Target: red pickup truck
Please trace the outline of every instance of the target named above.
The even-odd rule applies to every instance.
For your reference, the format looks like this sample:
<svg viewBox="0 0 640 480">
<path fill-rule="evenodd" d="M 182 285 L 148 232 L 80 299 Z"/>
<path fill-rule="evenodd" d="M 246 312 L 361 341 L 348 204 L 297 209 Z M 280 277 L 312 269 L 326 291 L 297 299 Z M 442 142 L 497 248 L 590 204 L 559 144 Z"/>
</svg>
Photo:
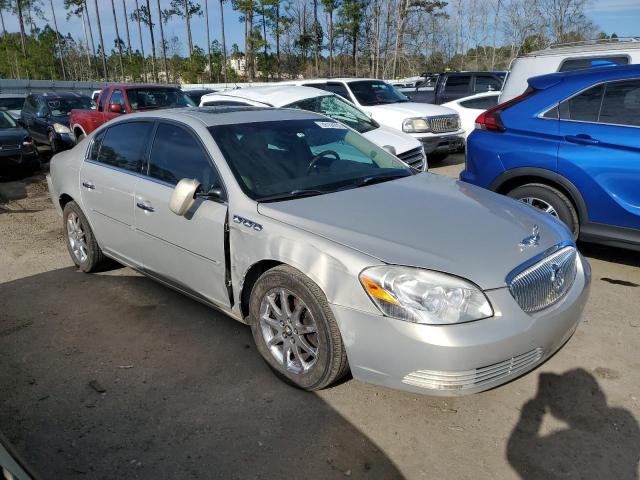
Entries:
<svg viewBox="0 0 640 480">
<path fill-rule="evenodd" d="M 72 110 L 69 117 L 69 125 L 77 141 L 81 140 L 101 125 L 119 115 L 155 109 L 176 108 L 191 106 L 195 106 L 194 102 L 178 88 L 169 86 L 149 85 L 113 85 L 102 89 L 96 103 L 96 108 L 91 110 Z"/>
</svg>

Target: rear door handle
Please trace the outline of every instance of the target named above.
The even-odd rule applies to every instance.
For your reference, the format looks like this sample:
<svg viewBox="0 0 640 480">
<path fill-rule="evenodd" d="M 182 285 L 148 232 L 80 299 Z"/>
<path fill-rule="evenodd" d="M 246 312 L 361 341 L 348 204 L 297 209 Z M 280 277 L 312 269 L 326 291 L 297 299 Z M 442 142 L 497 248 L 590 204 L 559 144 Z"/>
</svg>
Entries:
<svg viewBox="0 0 640 480">
<path fill-rule="evenodd" d="M 95 189 L 95 185 L 93 183 L 89 182 L 82 182 L 82 186 L 87 189 L 89 190 L 93 190 Z"/>
<path fill-rule="evenodd" d="M 587 145 L 597 145 L 600 143 L 599 140 L 594 139 L 588 135 L 580 134 L 575 136 L 571 135 L 565 136 L 565 140 L 568 142 L 573 143 Z"/>
<path fill-rule="evenodd" d="M 136 203 L 136 206 L 141 209 L 148 212 L 153 212 L 155 211 L 152 205 L 148 202 L 145 202 L 141 201 Z"/>
</svg>

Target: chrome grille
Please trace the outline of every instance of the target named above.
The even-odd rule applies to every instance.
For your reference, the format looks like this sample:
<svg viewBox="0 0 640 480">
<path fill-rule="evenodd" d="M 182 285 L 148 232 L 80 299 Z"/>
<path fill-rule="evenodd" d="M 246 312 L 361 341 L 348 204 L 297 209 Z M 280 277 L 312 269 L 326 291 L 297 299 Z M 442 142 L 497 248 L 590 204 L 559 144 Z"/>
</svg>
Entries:
<svg viewBox="0 0 640 480">
<path fill-rule="evenodd" d="M 460 120 L 458 115 L 444 115 L 446 116 L 429 117 L 428 121 L 429 121 L 430 130 L 434 133 L 440 133 L 453 132 L 459 130 L 460 126 Z"/>
<path fill-rule="evenodd" d="M 526 372 L 541 360 L 543 356 L 543 348 L 537 348 L 528 352 L 491 365 L 465 371 L 445 371 L 421 370 L 410 373 L 403 378 L 402 382 L 408 384 L 427 389 L 446 390 L 464 390 L 482 387 L 509 376 L 514 376 Z"/>
<path fill-rule="evenodd" d="M 514 276 L 508 283 L 511 294 L 525 312 L 532 313 L 551 306 L 563 297 L 572 286 L 576 276 L 577 268 L 576 264 L 577 252 L 574 246 L 567 246 L 548 256 Z"/>
<path fill-rule="evenodd" d="M 397 155 L 397 157 L 414 168 L 418 170 L 423 170 L 425 166 L 425 160 L 424 151 L 422 146 L 416 148 L 403 153 Z"/>
</svg>

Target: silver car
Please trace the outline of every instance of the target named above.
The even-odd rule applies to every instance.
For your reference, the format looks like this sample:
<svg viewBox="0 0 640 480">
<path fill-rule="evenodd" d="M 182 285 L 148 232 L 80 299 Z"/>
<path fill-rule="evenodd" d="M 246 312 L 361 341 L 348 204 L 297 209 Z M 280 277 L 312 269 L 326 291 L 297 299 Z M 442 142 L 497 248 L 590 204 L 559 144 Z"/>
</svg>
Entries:
<svg viewBox="0 0 640 480">
<path fill-rule="evenodd" d="M 70 150 L 54 157 L 48 179 L 50 192 L 64 223 L 70 257 L 83 272 L 95 271 L 106 258 L 114 259 L 250 325 L 258 351 L 279 376 L 302 389 L 314 390 L 329 386 L 350 370 L 354 378 L 403 390 L 440 395 L 471 393 L 495 387 L 531 370 L 557 351 L 574 333 L 587 298 L 591 271 L 563 224 L 529 206 L 479 188 L 428 173 L 419 173 L 354 131 L 329 118 L 300 110 L 221 107 L 149 112 L 110 121 Z"/>
</svg>

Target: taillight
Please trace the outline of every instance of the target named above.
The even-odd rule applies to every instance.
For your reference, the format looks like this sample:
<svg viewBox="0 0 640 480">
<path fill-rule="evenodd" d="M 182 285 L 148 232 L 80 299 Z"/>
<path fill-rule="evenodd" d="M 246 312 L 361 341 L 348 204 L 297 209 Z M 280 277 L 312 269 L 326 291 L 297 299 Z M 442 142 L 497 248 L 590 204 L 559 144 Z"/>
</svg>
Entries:
<svg viewBox="0 0 640 480">
<path fill-rule="evenodd" d="M 507 131 L 500 116 L 501 112 L 514 105 L 522 101 L 535 93 L 537 90 L 529 87 L 523 94 L 510 100 L 500 104 L 480 114 L 475 121 L 475 128 L 488 131 L 499 132 Z"/>
</svg>

